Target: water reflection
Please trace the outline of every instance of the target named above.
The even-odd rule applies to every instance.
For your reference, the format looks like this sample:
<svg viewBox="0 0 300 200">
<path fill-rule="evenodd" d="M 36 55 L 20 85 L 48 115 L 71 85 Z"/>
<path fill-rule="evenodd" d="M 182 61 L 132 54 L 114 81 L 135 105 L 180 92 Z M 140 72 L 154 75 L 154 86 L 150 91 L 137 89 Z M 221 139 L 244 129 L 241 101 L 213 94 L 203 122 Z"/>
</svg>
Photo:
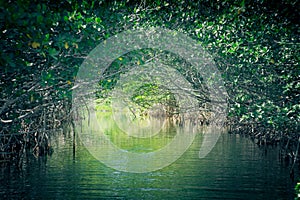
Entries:
<svg viewBox="0 0 300 200">
<path fill-rule="evenodd" d="M 153 136 L 150 132 L 151 137 L 135 137 L 129 134 L 124 133 L 124 131 L 120 129 L 118 124 L 113 120 L 111 115 L 104 116 L 102 112 L 99 116 L 91 115 L 90 123 L 84 120 L 82 124 L 83 130 L 80 134 L 82 142 L 92 155 L 97 159 L 108 166 L 121 171 L 140 173 L 154 171 L 166 167 L 178 159 L 189 147 L 192 144 L 198 129 L 189 122 L 182 126 L 176 126 L 170 122 L 163 125 L 160 129 L 159 133 Z M 126 123 L 126 121 L 121 121 L 118 123 Z M 147 129 L 146 131 L 151 131 L 151 129 Z M 156 118 L 157 122 L 160 118 Z"/>
<path fill-rule="evenodd" d="M 204 134 L 199 133 L 188 151 L 173 164 L 163 169 L 154 172 L 137 174 L 117 171 L 107 167 L 94 158 L 79 141 L 75 161 L 73 159 L 71 138 L 60 138 L 55 144 L 55 150 L 52 156 L 47 158 L 43 157 L 37 159 L 30 155 L 24 161 L 22 170 L 18 170 L 12 166 L 1 169 L 0 180 L 0 197 L 4 199 L 293 199 L 293 184 L 289 178 L 289 169 L 280 164 L 276 149 L 269 149 L 266 154 L 248 139 L 235 135 L 222 134 L 214 149 L 203 159 L 197 158 Z"/>
</svg>

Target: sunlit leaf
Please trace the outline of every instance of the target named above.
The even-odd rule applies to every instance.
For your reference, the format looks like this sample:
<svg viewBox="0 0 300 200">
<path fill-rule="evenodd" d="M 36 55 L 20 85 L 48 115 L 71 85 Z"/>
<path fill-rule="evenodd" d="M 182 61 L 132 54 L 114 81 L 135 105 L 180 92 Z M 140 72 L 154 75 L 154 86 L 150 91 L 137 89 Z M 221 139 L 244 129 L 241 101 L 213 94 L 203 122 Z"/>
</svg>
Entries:
<svg viewBox="0 0 300 200">
<path fill-rule="evenodd" d="M 32 48 L 39 48 L 40 47 L 40 43 L 36 42 L 32 42 L 31 44 Z"/>
<path fill-rule="evenodd" d="M 77 49 L 78 49 L 78 44 L 76 43 L 71 44 Z"/>
<path fill-rule="evenodd" d="M 67 43 L 66 41 L 64 45 L 65 49 L 68 49 L 69 47 L 68 41 Z"/>
</svg>

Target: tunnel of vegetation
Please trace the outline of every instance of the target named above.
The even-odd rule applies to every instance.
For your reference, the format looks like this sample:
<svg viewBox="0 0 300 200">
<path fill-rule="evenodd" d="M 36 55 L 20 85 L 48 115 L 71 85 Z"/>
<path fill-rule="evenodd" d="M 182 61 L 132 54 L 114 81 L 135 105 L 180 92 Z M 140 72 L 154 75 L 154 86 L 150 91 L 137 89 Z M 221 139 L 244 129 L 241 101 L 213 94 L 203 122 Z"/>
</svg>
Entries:
<svg viewBox="0 0 300 200">
<path fill-rule="evenodd" d="M 60 133 L 69 133 L 72 122 L 72 92 L 78 68 L 91 50 L 107 38 L 128 29 L 143 28 L 159 26 L 185 33 L 197 41 L 212 55 L 225 83 L 228 94 L 229 111 L 227 123 L 231 131 L 250 135 L 259 145 L 280 143 L 286 150 L 292 159 L 297 157 L 300 138 L 299 132 L 300 106 L 299 88 L 300 84 L 299 49 L 299 2 L 295 0 L 273 2 L 268 0 L 248 1 L 237 1 L 229 0 L 213 2 L 206 0 L 191 3 L 187 1 L 75 1 L 71 0 L 58 2 L 50 1 L 0 1 L 1 37 L 0 72 L 0 162 L 5 162 L 11 159 L 24 157 L 24 152 L 33 152 L 36 156 L 51 153 L 51 138 Z M 99 99 L 109 99 L 110 92 L 123 72 L 132 64 L 141 66 L 155 57 L 172 66 L 186 78 L 200 94 L 197 98 L 200 107 L 204 107 L 208 101 L 206 88 L 200 75 L 194 72 L 190 65 L 181 58 L 170 53 L 151 49 L 143 49 L 123 56 L 113 62 L 99 82 L 99 89 L 97 93 Z M 176 113 L 176 102 L 170 92 L 158 84 L 144 84 L 131 99 L 142 109 L 146 109 L 159 102 L 168 106 L 170 116 Z"/>
<path fill-rule="evenodd" d="M 183 116 L 192 120 L 201 119 L 197 122 L 203 124 L 204 122 L 208 123 L 208 120 L 205 116 L 209 114 L 209 96 L 209 92 L 199 72 L 182 58 L 170 52 L 163 51 L 152 49 L 141 49 L 143 50 L 134 51 L 120 57 L 116 61 L 112 63 L 110 68 L 105 71 L 99 82 L 99 87 L 97 90 L 97 102 L 101 104 L 103 108 L 99 108 L 100 110 L 110 106 L 113 91 L 121 76 L 133 69 L 137 71 L 147 64 L 153 65 L 152 60 L 157 60 L 165 66 L 170 66 L 191 84 L 192 88 L 185 87 L 174 82 L 167 72 L 172 73 L 171 71 L 158 70 L 165 67 L 156 65 L 157 69 L 153 72 L 149 71 L 145 78 L 143 73 L 139 74 L 139 71 L 130 81 L 121 86 L 131 94 L 130 99 L 128 99 L 132 105 L 128 105 L 131 110 L 135 118 L 139 112 L 140 117 L 147 116 L 153 106 L 162 106 L 161 113 L 156 113 L 156 115 L 163 115 L 178 122 L 182 122 Z M 185 93 L 187 92 L 198 100 L 198 105 L 194 108 L 179 108 L 178 99 L 181 93 Z M 195 114 L 195 116 L 189 115 L 190 110 Z M 169 89 L 170 84 L 177 89 Z M 105 106 L 101 102 L 106 102 Z M 132 89 L 133 93 L 130 92 Z"/>
</svg>

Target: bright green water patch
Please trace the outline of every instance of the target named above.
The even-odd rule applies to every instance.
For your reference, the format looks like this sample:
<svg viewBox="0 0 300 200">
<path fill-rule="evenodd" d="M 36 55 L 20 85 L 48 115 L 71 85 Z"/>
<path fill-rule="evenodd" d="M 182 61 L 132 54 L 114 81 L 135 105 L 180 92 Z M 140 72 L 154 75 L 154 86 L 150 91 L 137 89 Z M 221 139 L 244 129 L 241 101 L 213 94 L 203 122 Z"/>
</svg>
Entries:
<svg viewBox="0 0 300 200">
<path fill-rule="evenodd" d="M 136 137 L 132 136 L 128 133 L 121 129 L 114 119 L 112 111 L 108 106 L 102 105 L 96 106 L 96 111 L 97 123 L 98 123 L 102 133 L 116 146 L 124 150 L 135 152 L 150 152 L 158 150 L 162 148 L 168 144 L 174 137 L 177 134 L 176 129 L 172 124 L 165 122 L 158 133 L 150 137 Z M 128 123 L 128 130 L 130 130 L 130 124 L 135 122 L 128 122 L 125 117 L 124 123 Z M 144 119 L 145 122 L 148 119 Z M 133 128 L 137 128 L 134 125 Z M 143 119 L 142 122 L 143 124 Z"/>
</svg>

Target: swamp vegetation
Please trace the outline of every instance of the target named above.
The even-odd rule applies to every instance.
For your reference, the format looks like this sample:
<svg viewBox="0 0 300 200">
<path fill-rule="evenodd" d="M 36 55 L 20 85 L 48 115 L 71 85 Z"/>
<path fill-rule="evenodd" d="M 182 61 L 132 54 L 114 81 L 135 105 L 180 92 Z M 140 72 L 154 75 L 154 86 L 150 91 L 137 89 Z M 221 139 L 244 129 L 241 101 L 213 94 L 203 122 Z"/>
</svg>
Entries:
<svg viewBox="0 0 300 200">
<path fill-rule="evenodd" d="M 293 164 L 299 157 L 299 146 L 300 140 L 299 129 L 300 111 L 299 22 L 299 0 L 277 1 L 260 0 L 256 1 L 214 1 L 203 0 L 195 2 L 183 1 L 86 1 L 62 1 L 58 3 L 54 1 L 0 1 L 0 48 L 0 164 L 22 159 L 26 151 L 38 156 L 52 153 L 51 139 L 59 134 L 68 132 L 73 125 L 73 113 L 76 108 L 72 107 L 72 90 L 76 87 L 75 82 L 78 69 L 91 50 L 108 38 L 125 30 L 141 28 L 162 27 L 181 32 L 196 40 L 213 58 L 216 65 L 222 76 L 228 95 L 228 113 L 226 125 L 230 128 L 230 132 L 248 135 L 259 145 L 280 145 L 284 152 L 282 156 Z M 201 109 L 191 116 L 197 125 L 208 123 L 211 117 L 207 89 L 200 75 L 178 55 L 154 49 L 144 49 L 126 54 L 114 61 L 99 80 L 99 89 L 96 94 L 101 105 L 97 106 L 102 111 L 108 109 L 103 102 L 110 102 L 110 93 L 123 73 L 133 65 L 142 65 L 154 59 L 158 59 L 173 67 L 183 75 L 198 93 L 197 99 Z M 172 93 L 158 84 L 144 84 L 139 87 L 132 99 L 140 107 L 132 114 L 147 115 L 149 108 L 156 104 L 162 105 L 168 116 L 178 123 L 183 120 L 176 117 L 178 105 Z"/>
</svg>

